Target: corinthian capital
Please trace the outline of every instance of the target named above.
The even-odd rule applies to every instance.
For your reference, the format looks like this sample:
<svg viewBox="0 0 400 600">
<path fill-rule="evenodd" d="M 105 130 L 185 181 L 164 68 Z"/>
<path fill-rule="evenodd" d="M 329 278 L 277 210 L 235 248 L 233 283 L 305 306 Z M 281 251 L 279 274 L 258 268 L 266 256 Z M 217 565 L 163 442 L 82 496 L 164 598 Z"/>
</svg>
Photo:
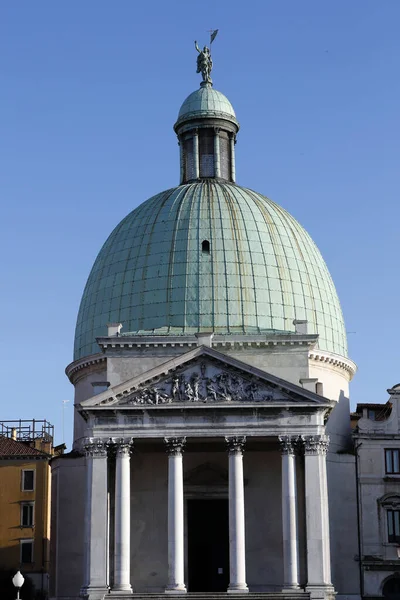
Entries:
<svg viewBox="0 0 400 600">
<path fill-rule="evenodd" d="M 280 446 L 281 454 L 286 455 L 294 455 L 295 453 L 295 448 L 296 438 L 289 436 L 279 436 L 278 438 Z"/>
<path fill-rule="evenodd" d="M 328 449 L 329 443 L 329 436 L 323 435 L 311 435 L 307 436 L 302 436 L 304 451 L 304 455 L 316 455 L 320 454 L 322 455 L 326 455 Z"/>
<path fill-rule="evenodd" d="M 183 453 L 186 442 L 186 437 L 175 437 L 171 438 L 164 438 L 164 442 L 166 446 L 166 450 L 169 455 L 180 455 Z"/>
<path fill-rule="evenodd" d="M 87 457 L 98 458 L 107 457 L 107 441 L 100 438 L 85 438 L 83 445 L 84 452 Z"/>
<path fill-rule="evenodd" d="M 111 442 L 116 453 L 116 457 L 129 457 L 133 449 L 133 438 L 113 438 L 109 441 Z"/>
<path fill-rule="evenodd" d="M 241 454 L 244 452 L 246 440 L 246 436 L 236 436 L 228 437 L 228 435 L 225 439 L 227 446 L 227 450 L 229 454 Z"/>
</svg>

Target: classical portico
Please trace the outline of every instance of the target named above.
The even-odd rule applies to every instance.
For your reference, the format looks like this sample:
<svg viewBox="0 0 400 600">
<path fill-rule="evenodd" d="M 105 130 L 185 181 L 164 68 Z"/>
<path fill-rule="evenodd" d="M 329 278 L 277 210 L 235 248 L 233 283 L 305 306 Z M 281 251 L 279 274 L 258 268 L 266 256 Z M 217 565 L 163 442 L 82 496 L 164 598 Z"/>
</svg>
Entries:
<svg viewBox="0 0 400 600">
<path fill-rule="evenodd" d="M 117 387 L 108 390 L 82 403 L 80 409 L 87 422 L 87 435 L 83 444 L 87 463 L 86 522 L 97 524 L 88 528 L 85 581 L 82 592 L 90 598 L 101 598 L 110 587 L 111 594 L 128 595 L 135 591 L 154 593 L 154 589 L 141 589 L 133 575 L 135 556 L 131 554 L 136 540 L 130 540 L 132 518 L 141 518 L 134 501 L 135 462 L 143 462 L 147 452 L 158 454 L 167 475 L 166 570 L 168 574 L 164 587 L 165 594 L 185 594 L 189 590 L 187 582 L 188 571 L 194 567 L 187 561 L 187 541 L 192 532 L 185 531 L 187 498 L 206 498 L 227 498 L 229 518 L 229 578 L 226 590 L 229 594 L 248 593 L 246 542 L 246 520 L 255 508 L 246 496 L 246 462 L 259 453 L 280 453 L 280 490 L 274 492 L 281 509 L 281 559 L 283 566 L 280 588 L 283 593 L 308 592 L 315 598 L 325 598 L 333 592 L 330 576 L 329 531 L 325 458 L 328 442 L 324 429 L 324 419 L 332 406 L 328 400 L 208 348 L 201 346 Z M 186 458 L 204 452 L 206 457 L 218 456 L 219 464 L 225 464 L 227 479 L 226 487 L 205 480 L 205 485 L 193 486 L 193 476 L 185 467 Z M 299 491 L 305 510 L 305 523 L 299 526 Z M 212 469 L 209 462 L 199 462 L 203 472 Z M 301 558 L 299 547 L 305 545 L 307 554 Z M 268 565 L 269 557 L 265 553 L 259 559 Z M 148 535 L 161 535 L 144 526 Z M 269 582 L 265 581 L 264 590 L 269 590 Z M 265 488 L 265 497 L 273 493 Z"/>
</svg>

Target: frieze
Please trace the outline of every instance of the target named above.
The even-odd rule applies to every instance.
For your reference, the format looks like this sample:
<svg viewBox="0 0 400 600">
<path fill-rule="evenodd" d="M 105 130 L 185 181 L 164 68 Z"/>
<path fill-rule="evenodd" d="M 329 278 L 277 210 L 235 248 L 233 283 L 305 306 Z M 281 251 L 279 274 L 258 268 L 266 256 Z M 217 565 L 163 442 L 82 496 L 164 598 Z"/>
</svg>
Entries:
<svg viewBox="0 0 400 600">
<path fill-rule="evenodd" d="M 241 402 L 268 402 L 274 399 L 273 388 L 259 382 L 254 378 L 244 379 L 235 371 L 217 369 L 210 364 L 204 362 L 182 372 L 176 371 L 167 379 L 155 381 L 151 386 L 142 387 L 135 391 L 121 404 L 130 405 L 162 405 L 174 403 L 218 403 Z"/>
</svg>

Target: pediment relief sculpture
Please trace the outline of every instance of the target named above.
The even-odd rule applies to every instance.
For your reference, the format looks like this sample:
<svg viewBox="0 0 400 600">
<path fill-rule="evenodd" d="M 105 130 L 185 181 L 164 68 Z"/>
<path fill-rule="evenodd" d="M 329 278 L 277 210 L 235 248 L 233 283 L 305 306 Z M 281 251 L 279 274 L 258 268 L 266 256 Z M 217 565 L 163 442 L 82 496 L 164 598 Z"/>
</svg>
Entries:
<svg viewBox="0 0 400 600">
<path fill-rule="evenodd" d="M 159 405 L 177 403 L 242 403 L 269 402 L 275 399 L 284 400 L 284 395 L 273 386 L 251 377 L 246 377 L 232 369 L 222 369 L 212 364 L 203 361 L 192 366 L 177 370 L 169 377 L 160 378 L 149 385 L 144 385 L 129 395 L 121 404 L 128 405 Z"/>
</svg>

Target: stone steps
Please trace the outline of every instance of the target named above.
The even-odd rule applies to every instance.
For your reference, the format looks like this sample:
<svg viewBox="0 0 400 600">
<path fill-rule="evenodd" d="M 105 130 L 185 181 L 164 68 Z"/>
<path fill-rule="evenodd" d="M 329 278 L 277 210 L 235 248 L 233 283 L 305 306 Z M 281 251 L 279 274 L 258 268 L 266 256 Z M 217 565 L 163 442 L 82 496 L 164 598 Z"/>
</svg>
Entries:
<svg viewBox="0 0 400 600">
<path fill-rule="evenodd" d="M 254 593 L 239 593 L 229 594 L 225 592 L 217 593 L 213 592 L 207 593 L 189 592 L 185 594 L 144 593 L 134 593 L 128 596 L 118 596 L 118 600 L 165 600 L 169 598 L 180 598 L 190 600 L 276 600 L 309 600 L 310 594 L 300 590 L 297 592 L 276 592 Z"/>
</svg>

